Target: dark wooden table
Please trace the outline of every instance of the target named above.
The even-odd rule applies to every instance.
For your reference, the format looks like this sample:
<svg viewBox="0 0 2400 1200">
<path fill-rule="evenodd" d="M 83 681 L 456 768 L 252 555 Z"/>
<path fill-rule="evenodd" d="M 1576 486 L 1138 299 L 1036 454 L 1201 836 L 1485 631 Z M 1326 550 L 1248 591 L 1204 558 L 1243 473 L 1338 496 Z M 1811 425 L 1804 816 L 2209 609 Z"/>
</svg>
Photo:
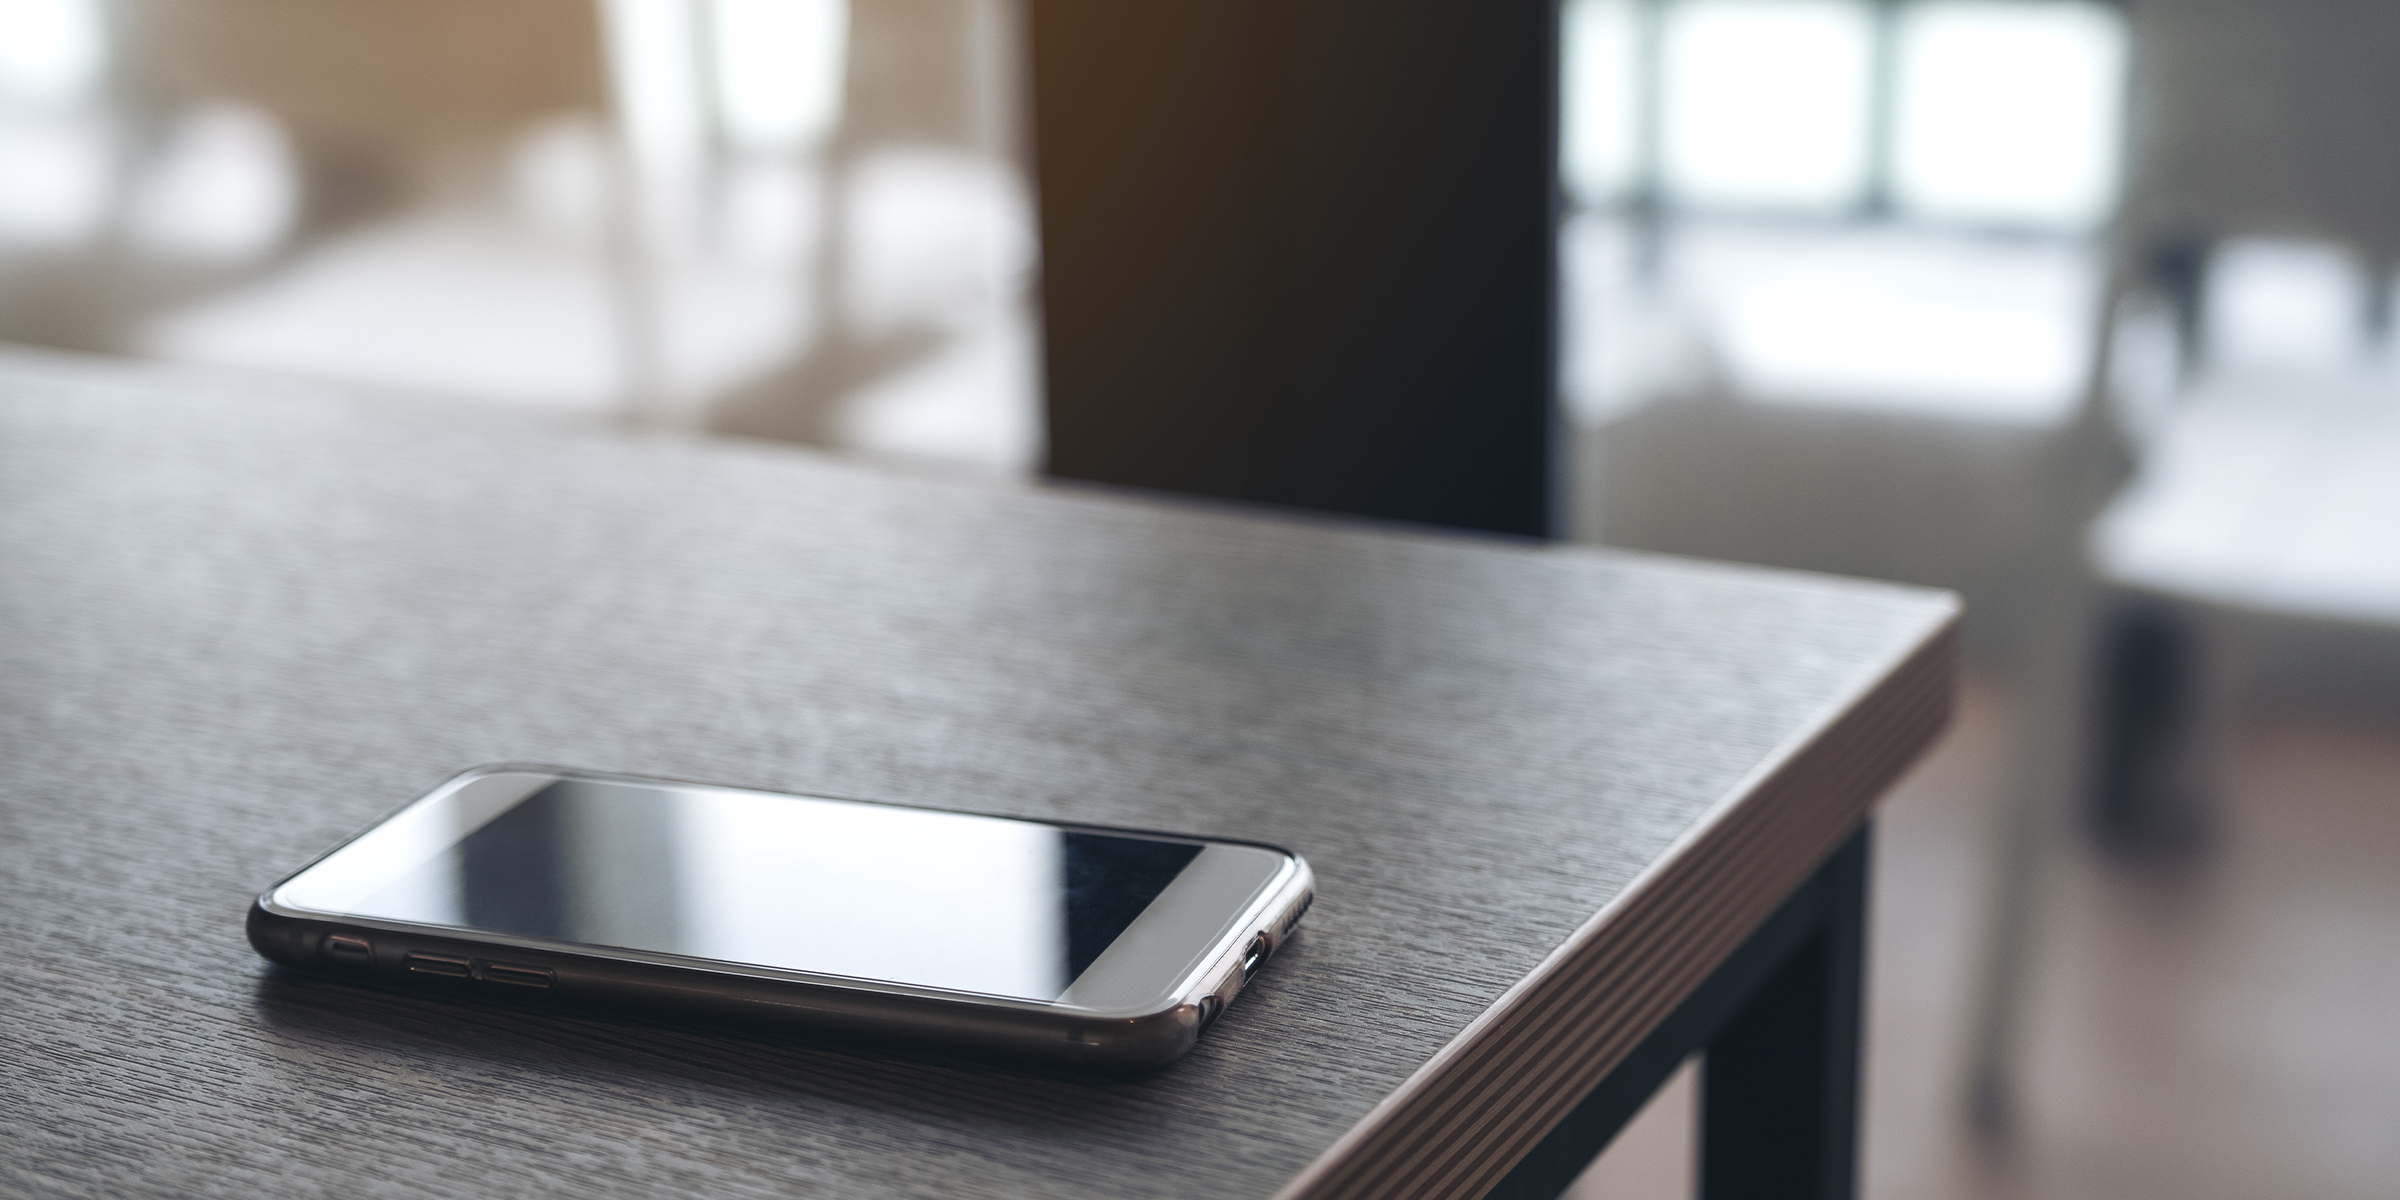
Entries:
<svg viewBox="0 0 2400 1200">
<path fill-rule="evenodd" d="M 1847 1186 L 1864 814 L 1947 717 L 1955 605 L 1940 593 L 1675 560 L 1373 529 L 1086 494 L 907 477 L 768 446 L 634 438 L 524 418 L 233 377 L 7 352 L 0 377 L 0 1193 L 79 1196 L 1469 1196 L 1553 1192 L 1689 1048 L 1710 1044 L 1708 1192 L 1739 1193 L 1738 1147 L 1791 1196 Z M 1322 884 L 1307 927 L 1187 1060 L 1152 1077 L 1100 1080 L 655 1018 L 564 1015 L 416 997 L 272 970 L 242 940 L 247 899 L 297 863 L 459 767 L 515 758 L 970 809 L 1268 839 L 1306 852 Z"/>
</svg>

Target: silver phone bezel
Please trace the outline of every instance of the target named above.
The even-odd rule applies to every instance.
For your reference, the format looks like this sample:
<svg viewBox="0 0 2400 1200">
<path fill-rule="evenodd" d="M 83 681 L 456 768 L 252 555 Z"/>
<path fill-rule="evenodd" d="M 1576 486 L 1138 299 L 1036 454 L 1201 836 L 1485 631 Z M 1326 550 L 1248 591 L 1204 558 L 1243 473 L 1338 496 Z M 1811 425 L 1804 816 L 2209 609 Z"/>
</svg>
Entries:
<svg viewBox="0 0 2400 1200">
<path fill-rule="evenodd" d="M 477 767 L 454 777 L 365 828 L 267 890 L 257 903 L 275 916 L 402 934 L 419 934 L 529 951 L 819 987 L 951 1001 L 1105 1020 L 1133 1019 L 1161 1013 L 1214 990 L 1225 959 L 1282 899 L 1303 863 L 1288 850 L 1254 842 L 1168 835 L 1107 827 L 530 764 L 505 763 Z M 369 895 L 379 883 L 439 852 L 549 783 L 564 779 L 894 807 L 982 820 L 1002 820 L 1200 845 L 1203 852 L 1060 997 L 1046 1001 L 555 939 L 530 938 L 466 926 L 400 921 L 348 912 L 332 897 Z"/>
</svg>

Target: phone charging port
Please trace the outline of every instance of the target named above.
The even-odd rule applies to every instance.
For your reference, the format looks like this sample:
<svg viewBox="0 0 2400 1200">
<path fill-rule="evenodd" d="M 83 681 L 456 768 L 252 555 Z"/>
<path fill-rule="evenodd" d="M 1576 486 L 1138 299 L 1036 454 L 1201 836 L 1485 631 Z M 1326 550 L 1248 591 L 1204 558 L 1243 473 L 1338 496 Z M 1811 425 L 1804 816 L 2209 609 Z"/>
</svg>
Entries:
<svg viewBox="0 0 2400 1200">
<path fill-rule="evenodd" d="M 1264 933 L 1255 935 L 1244 952 L 1241 968 L 1245 985 L 1269 956 L 1271 945 Z"/>
</svg>

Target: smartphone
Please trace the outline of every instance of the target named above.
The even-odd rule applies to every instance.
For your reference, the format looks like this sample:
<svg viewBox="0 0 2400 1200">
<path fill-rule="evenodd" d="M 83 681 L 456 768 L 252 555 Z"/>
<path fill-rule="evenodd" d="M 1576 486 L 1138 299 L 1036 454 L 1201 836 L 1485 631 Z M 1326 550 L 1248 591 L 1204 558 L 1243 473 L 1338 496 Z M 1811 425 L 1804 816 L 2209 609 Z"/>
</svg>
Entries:
<svg viewBox="0 0 2400 1200">
<path fill-rule="evenodd" d="M 469 994 L 620 1002 L 783 1021 L 834 1034 L 899 1038 L 1105 1068 L 1153 1068 L 1181 1057 L 1294 931 L 1312 899 L 1312 872 L 1299 854 L 1271 845 L 1020 819 L 517 764 L 477 767 L 445 782 L 267 890 L 250 908 L 249 941 L 275 963 Z"/>
</svg>

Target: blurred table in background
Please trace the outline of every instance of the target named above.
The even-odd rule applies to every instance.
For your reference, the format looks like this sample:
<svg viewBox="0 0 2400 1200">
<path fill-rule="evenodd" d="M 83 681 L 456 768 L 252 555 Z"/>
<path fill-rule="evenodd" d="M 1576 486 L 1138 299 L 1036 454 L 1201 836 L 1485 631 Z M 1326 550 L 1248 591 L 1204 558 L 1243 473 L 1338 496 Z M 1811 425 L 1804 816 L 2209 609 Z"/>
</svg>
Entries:
<svg viewBox="0 0 2400 1200">
<path fill-rule="evenodd" d="M 1690 1050 L 1710 1046 L 1706 1194 L 1850 1194 L 1865 813 L 1947 719 L 1956 607 L 1946 595 L 1877 584 L 1478 538 L 1389 532 L 1219 508 L 897 476 L 766 444 L 630 437 L 467 405 L 409 404 L 260 377 L 5 352 L 0 374 L 0 898 L 8 1021 L 0 1024 L 0 1190 L 61 1195 L 628 1195 L 1460 1196 L 1554 1194 Z M 1307 929 L 1186 1061 L 1148 1078 L 1095 1080 L 690 1021 L 463 1004 L 272 970 L 244 945 L 240 914 L 257 888 L 459 766 L 515 758 L 1042 817 L 1270 839 L 1309 854 L 1322 885 Z"/>
</svg>

